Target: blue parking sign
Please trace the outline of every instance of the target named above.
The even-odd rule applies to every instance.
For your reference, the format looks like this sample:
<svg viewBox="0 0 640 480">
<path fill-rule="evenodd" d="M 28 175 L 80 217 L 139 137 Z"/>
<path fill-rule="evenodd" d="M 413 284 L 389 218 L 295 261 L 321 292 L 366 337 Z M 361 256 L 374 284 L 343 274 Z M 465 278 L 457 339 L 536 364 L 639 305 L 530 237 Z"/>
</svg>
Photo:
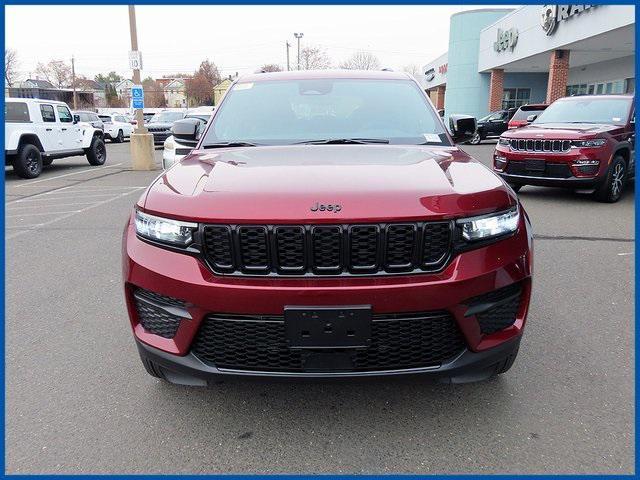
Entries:
<svg viewBox="0 0 640 480">
<path fill-rule="evenodd" d="M 144 109 L 144 94 L 142 86 L 136 85 L 131 88 L 131 92 L 132 106 L 133 109 Z"/>
</svg>

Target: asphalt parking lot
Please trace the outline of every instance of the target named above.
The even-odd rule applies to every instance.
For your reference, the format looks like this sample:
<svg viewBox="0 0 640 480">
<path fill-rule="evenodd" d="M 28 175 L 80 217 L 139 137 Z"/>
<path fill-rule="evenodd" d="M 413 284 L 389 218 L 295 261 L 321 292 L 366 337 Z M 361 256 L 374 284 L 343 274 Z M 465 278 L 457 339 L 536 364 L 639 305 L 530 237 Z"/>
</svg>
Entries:
<svg viewBox="0 0 640 480">
<path fill-rule="evenodd" d="M 634 190 L 632 185 L 618 204 L 598 204 L 585 195 L 526 186 L 519 193 L 536 232 L 534 292 L 526 332 L 515 367 L 503 377 L 479 384 L 443 385 L 418 378 L 309 382 L 228 380 L 205 389 L 167 385 L 148 376 L 138 360 L 123 302 L 120 267 L 120 237 L 131 206 L 158 172 L 131 172 L 128 144 L 107 144 L 109 160 L 104 167 L 90 167 L 83 156 L 57 161 L 36 180 L 20 180 L 9 168 L 6 172 L 6 468 L 8 473 L 282 473 L 308 472 L 329 473 L 633 473 L 634 460 L 634 341 Z M 464 149 L 487 163 L 494 145 L 488 143 Z"/>
</svg>

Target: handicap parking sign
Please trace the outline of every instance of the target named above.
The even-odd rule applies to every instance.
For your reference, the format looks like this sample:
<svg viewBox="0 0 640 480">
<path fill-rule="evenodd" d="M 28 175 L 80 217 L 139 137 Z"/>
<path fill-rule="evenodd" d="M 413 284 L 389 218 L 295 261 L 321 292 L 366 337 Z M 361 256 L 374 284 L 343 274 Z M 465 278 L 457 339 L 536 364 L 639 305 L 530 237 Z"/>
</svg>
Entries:
<svg viewBox="0 0 640 480">
<path fill-rule="evenodd" d="M 131 92 L 132 106 L 133 109 L 144 109 L 144 94 L 142 86 L 136 85 L 131 88 Z"/>
</svg>

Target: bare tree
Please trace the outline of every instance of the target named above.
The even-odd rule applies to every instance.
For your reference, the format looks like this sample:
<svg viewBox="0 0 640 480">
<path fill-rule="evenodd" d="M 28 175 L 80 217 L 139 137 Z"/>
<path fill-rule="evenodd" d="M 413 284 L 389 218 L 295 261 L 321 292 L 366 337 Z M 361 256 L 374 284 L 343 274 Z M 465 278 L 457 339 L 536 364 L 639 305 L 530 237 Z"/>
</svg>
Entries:
<svg viewBox="0 0 640 480">
<path fill-rule="evenodd" d="M 196 72 L 196 74 L 191 78 L 185 80 L 185 92 L 190 104 L 199 105 L 213 105 L 213 88 L 214 86 L 210 80 L 201 72 Z"/>
<path fill-rule="evenodd" d="M 220 83 L 221 81 L 221 76 L 218 68 L 216 64 L 207 59 L 202 61 L 196 74 L 200 74 L 210 83 L 212 87 Z"/>
<path fill-rule="evenodd" d="M 282 67 L 280 65 L 276 64 L 265 64 L 259 69 L 265 72 L 278 72 L 282 71 Z"/>
<path fill-rule="evenodd" d="M 407 73 L 411 74 L 414 78 L 418 79 L 421 74 L 420 71 L 421 70 L 419 66 L 415 64 L 412 64 L 404 66 L 402 70 Z"/>
<path fill-rule="evenodd" d="M 142 81 L 142 84 L 145 96 L 145 100 L 150 108 L 160 108 L 167 107 L 167 103 L 164 94 L 164 88 L 161 83 L 156 81 L 150 77 L 148 77 Z"/>
<path fill-rule="evenodd" d="M 331 60 L 323 49 L 319 47 L 310 47 L 312 46 L 303 48 L 300 52 L 300 67 L 302 70 L 306 70 L 327 69 L 331 67 Z"/>
<path fill-rule="evenodd" d="M 16 79 L 17 75 L 17 68 L 19 64 L 16 51 L 11 49 L 5 49 L 5 81 L 7 87 L 12 87 Z"/>
<path fill-rule="evenodd" d="M 378 58 L 373 54 L 369 52 L 365 51 L 360 51 L 355 53 L 350 57 L 346 60 L 340 64 L 340 68 L 346 69 L 357 70 L 380 70 L 380 62 Z"/>
<path fill-rule="evenodd" d="M 36 73 L 54 85 L 55 87 L 60 88 L 68 87 L 71 82 L 71 66 L 60 60 L 52 60 L 46 64 L 38 63 L 36 69 Z"/>
</svg>

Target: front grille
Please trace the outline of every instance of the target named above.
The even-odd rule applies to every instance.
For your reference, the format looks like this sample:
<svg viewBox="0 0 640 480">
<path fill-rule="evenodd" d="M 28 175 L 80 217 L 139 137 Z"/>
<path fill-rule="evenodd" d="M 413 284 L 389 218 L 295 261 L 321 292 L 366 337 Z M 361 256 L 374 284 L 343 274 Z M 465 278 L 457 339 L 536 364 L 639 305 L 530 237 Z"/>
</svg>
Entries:
<svg viewBox="0 0 640 480">
<path fill-rule="evenodd" d="M 258 226 L 209 225 L 204 227 L 203 245 L 205 257 L 211 269 L 216 273 L 262 275 L 330 275 L 423 272 L 440 270 L 446 263 L 452 250 L 452 222 L 419 222 L 417 223 L 314 226 L 305 225 L 289 226 L 262 225 Z"/>
<path fill-rule="evenodd" d="M 474 298 L 468 300 L 466 303 L 472 308 L 479 305 L 494 305 L 489 308 L 481 311 L 475 314 L 477 320 L 482 334 L 491 334 L 504 329 L 512 325 L 515 321 L 519 309 L 522 289 L 520 284 L 516 283 Z"/>
<path fill-rule="evenodd" d="M 186 303 L 174 298 L 161 295 L 147 290 L 137 289 L 134 295 L 134 301 L 139 322 L 147 332 L 169 339 L 174 337 L 183 317 L 173 314 L 160 306 L 184 308 Z"/>
<path fill-rule="evenodd" d="M 513 151 L 532 152 L 561 153 L 569 151 L 571 147 L 571 140 L 553 140 L 531 139 L 510 139 L 510 147 Z"/>
<path fill-rule="evenodd" d="M 569 178 L 573 176 L 569 165 L 565 163 L 558 163 L 544 162 L 544 169 L 535 169 L 527 168 L 527 161 L 514 161 L 510 160 L 505 171 L 506 174 L 525 176 L 529 176 L 547 178 Z"/>
<path fill-rule="evenodd" d="M 164 127 L 147 127 L 147 129 L 149 132 L 156 133 L 160 132 L 164 133 L 168 133 L 170 131 L 168 128 Z"/>
<path fill-rule="evenodd" d="M 192 352 L 202 361 L 220 368 L 249 371 L 304 372 L 306 357 L 318 350 L 290 349 L 286 344 L 284 317 L 277 316 L 213 314 L 205 317 L 192 346 Z M 457 355 L 465 349 L 465 342 L 453 318 L 446 311 L 421 313 L 373 315 L 371 345 L 367 348 L 347 349 L 352 367 L 348 371 L 377 371 L 438 366 Z"/>
</svg>

